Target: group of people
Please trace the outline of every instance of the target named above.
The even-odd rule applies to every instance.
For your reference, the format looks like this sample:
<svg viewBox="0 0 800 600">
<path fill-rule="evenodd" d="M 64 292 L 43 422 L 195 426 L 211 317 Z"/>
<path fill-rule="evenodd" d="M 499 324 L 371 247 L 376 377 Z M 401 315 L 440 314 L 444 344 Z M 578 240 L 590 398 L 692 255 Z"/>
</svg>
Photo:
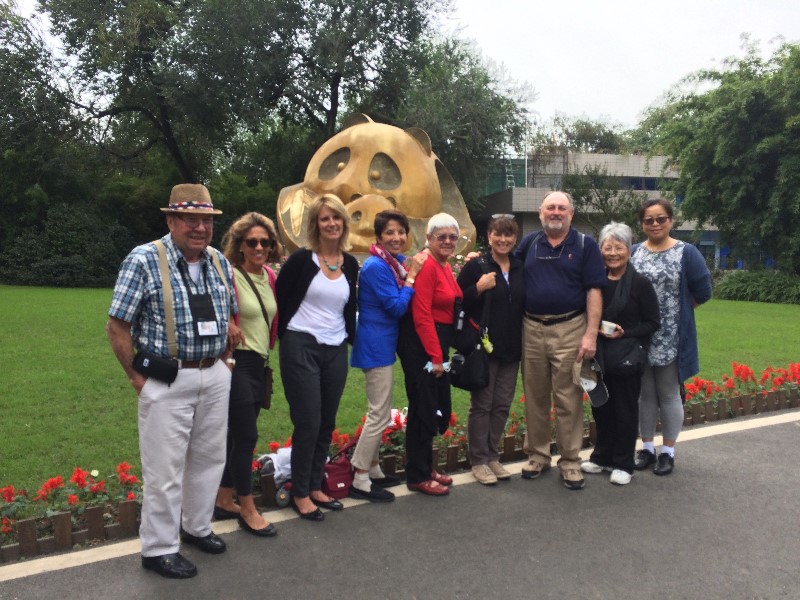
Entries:
<svg viewBox="0 0 800 600">
<path fill-rule="evenodd" d="M 392 502 L 390 487 L 401 480 L 382 471 L 378 459 L 381 437 L 391 414 L 394 362 L 400 358 L 408 404 L 405 475 L 407 488 L 431 496 L 447 496 L 453 478 L 436 471 L 432 461 L 432 438 L 448 428 L 451 409 L 449 358 L 457 309 L 482 326 L 490 346 L 488 387 L 472 392 L 468 424 L 469 457 L 475 479 L 486 486 L 511 478 L 498 453 L 521 364 L 527 425 L 523 479 L 536 479 L 551 467 L 550 405 L 555 405 L 560 478 L 570 490 L 584 487 L 583 473 L 611 472 L 612 483 L 627 484 L 634 470 L 654 466 L 655 474 L 668 474 L 674 466 L 674 447 L 682 421 L 680 383 L 699 371 L 693 308 L 710 298 L 710 275 L 698 250 L 671 237 L 672 207 L 666 200 L 652 200 L 642 207 L 640 219 L 648 240 L 634 247 L 629 227 L 614 222 L 603 229 L 599 244 L 571 226 L 574 209 L 569 195 L 553 191 L 539 208 L 542 230 L 522 238 L 513 215 L 494 215 L 487 226 L 488 251 L 467 262 L 456 280 L 449 264 L 461 232 L 453 216 L 441 212 L 428 220 L 425 249 L 405 258 L 410 223 L 404 214 L 390 209 L 375 216 L 375 240 L 362 267 L 348 251 L 349 215 L 339 197 L 326 193 L 309 204 L 307 245 L 288 256 L 277 277 L 268 265 L 281 257 L 282 249 L 272 220 L 253 211 L 236 220 L 222 239 L 223 253 L 210 247 L 216 210 L 204 185 L 175 185 L 165 211 L 169 235 L 134 249 L 122 263 L 106 326 L 112 348 L 139 397 L 138 418 L 144 490 L 140 535 L 143 567 L 172 578 L 193 577 L 197 567 L 179 553 L 181 540 L 211 554 L 225 552 L 225 542 L 211 531 L 211 519 L 234 519 L 251 534 L 270 538 L 278 532 L 257 510 L 252 497 L 251 463 L 260 410 L 269 407 L 272 378 L 268 354 L 280 338 L 279 370 L 293 425 L 291 463 L 291 505 L 302 519 L 323 521 L 322 509 L 342 510 L 342 503 L 323 491 L 323 472 L 348 371 L 348 345 L 352 345 L 350 365 L 365 371 L 367 416 L 352 457 L 354 477 L 349 496 L 376 502 Z M 584 388 L 579 374 L 603 362 L 603 346 L 636 337 L 648 348 L 643 374 L 604 375 L 598 365 L 595 385 L 607 386 L 607 402 L 593 408 L 599 437 L 591 459 L 581 464 Z M 658 455 L 652 442 L 660 415 L 665 440 Z M 606 313 L 614 315 L 613 333 L 597 333 Z M 640 430 L 644 448 L 633 455 Z"/>
</svg>

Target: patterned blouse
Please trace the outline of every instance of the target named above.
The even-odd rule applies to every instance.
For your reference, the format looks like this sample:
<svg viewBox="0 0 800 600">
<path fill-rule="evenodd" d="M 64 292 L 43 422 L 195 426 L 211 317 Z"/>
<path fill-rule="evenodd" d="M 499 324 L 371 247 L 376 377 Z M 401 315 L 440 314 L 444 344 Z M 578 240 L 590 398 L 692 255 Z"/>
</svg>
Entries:
<svg viewBox="0 0 800 600">
<path fill-rule="evenodd" d="M 651 252 L 643 244 L 639 246 L 631 257 L 630 262 L 638 272 L 648 278 L 655 289 L 659 302 L 661 326 L 652 336 L 648 353 L 649 361 L 652 366 L 665 366 L 676 360 L 678 349 L 678 335 L 680 312 L 680 285 L 682 256 L 685 244 L 679 240 L 672 248 L 659 252 Z"/>
</svg>

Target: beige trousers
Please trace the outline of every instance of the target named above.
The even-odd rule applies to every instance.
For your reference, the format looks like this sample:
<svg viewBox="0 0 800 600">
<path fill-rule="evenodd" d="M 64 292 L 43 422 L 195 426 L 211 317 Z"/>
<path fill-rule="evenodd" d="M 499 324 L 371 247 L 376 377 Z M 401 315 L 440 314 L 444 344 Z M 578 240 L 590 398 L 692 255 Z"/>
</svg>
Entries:
<svg viewBox="0 0 800 600">
<path fill-rule="evenodd" d="M 586 326 L 586 313 L 568 321 L 547 326 L 525 317 L 523 327 L 522 377 L 525 396 L 526 434 L 523 448 L 529 458 L 550 465 L 551 424 L 550 417 L 551 407 L 555 407 L 556 425 L 556 443 L 561 455 L 558 464 L 560 468 L 579 468 L 581 460 L 579 456 L 583 437 L 583 389 L 573 382 L 572 371 Z"/>
<path fill-rule="evenodd" d="M 390 423 L 392 404 L 393 376 L 393 365 L 364 369 L 368 407 L 367 417 L 353 455 L 352 463 L 355 468 L 363 470 L 369 470 L 370 466 L 378 459 L 379 451 L 383 432 Z"/>
</svg>

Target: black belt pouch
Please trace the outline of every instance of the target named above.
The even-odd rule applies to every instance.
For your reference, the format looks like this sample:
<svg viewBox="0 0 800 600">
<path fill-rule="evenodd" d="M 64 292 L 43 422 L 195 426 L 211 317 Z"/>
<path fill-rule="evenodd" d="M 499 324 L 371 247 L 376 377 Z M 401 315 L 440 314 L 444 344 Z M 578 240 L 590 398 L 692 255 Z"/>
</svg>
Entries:
<svg viewBox="0 0 800 600">
<path fill-rule="evenodd" d="M 175 381 L 179 368 L 178 360 L 165 358 L 155 355 L 145 351 L 139 351 L 134 357 L 132 365 L 136 371 L 146 377 L 151 377 L 159 381 L 169 384 Z"/>
</svg>

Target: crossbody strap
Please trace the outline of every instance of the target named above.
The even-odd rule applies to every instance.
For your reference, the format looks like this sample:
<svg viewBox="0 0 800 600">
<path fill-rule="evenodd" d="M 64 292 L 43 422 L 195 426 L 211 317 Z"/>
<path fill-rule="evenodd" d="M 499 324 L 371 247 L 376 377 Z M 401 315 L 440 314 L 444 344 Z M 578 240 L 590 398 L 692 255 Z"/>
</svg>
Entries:
<svg viewBox="0 0 800 600">
<path fill-rule="evenodd" d="M 161 240 L 155 240 L 154 244 L 157 250 L 159 258 L 160 275 L 164 299 L 165 315 L 165 325 L 166 329 L 168 354 L 170 358 L 176 358 L 178 353 L 175 325 L 173 290 L 169 273 L 169 269 L 166 252 L 166 248 Z"/>
<path fill-rule="evenodd" d="M 260 294 L 257 289 L 249 275 L 245 270 L 240 267 L 236 267 L 242 274 L 254 293 L 258 301 L 262 311 L 262 314 L 267 324 L 267 330 L 269 334 L 271 326 L 268 316 L 268 314 Z"/>
</svg>

